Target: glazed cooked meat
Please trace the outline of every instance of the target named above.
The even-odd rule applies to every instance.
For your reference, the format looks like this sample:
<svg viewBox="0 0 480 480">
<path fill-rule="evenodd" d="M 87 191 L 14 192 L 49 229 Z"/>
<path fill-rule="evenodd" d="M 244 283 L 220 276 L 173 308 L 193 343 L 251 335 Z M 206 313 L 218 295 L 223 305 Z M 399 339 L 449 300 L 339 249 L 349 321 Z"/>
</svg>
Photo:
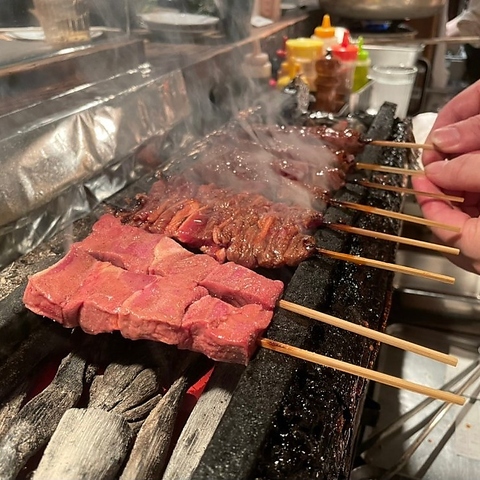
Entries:
<svg viewBox="0 0 480 480">
<path fill-rule="evenodd" d="M 228 260 L 249 268 L 261 267 L 274 268 L 286 265 L 295 266 L 315 252 L 315 242 L 310 233 L 322 223 L 323 216 L 319 211 L 270 201 L 260 194 L 238 193 L 228 189 L 220 189 L 213 185 L 198 185 L 177 177 L 174 181 L 160 180 L 153 185 L 149 194 L 138 196 L 138 207 L 133 212 L 118 212 L 123 222 L 129 225 L 142 228 L 150 232 L 165 234 L 190 247 L 197 248 L 221 261 Z"/>
</svg>

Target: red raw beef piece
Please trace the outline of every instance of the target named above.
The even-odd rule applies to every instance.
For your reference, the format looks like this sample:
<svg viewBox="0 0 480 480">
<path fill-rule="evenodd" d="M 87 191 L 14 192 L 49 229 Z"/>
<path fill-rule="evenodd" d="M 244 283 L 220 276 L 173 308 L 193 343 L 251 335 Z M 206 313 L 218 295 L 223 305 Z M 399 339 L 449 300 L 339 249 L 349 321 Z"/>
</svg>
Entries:
<svg viewBox="0 0 480 480">
<path fill-rule="evenodd" d="M 176 344 L 184 342 L 188 336 L 188 332 L 182 327 L 182 320 L 185 312 L 190 304 L 208 294 L 206 289 L 198 286 L 196 282 L 179 279 L 155 276 L 154 281 L 143 290 L 136 293 L 124 302 L 120 309 L 119 316 L 119 329 L 124 337 L 132 339 L 146 339 L 160 341 L 169 344 Z"/>
<path fill-rule="evenodd" d="M 118 330 L 118 318 L 120 307 L 127 299 L 135 293 L 142 290 L 156 279 L 153 276 L 129 272 L 108 263 L 98 262 L 90 271 L 84 283 L 70 299 L 64 307 L 64 316 L 68 319 L 76 320 L 84 331 L 90 334 L 96 334 Z"/>
<path fill-rule="evenodd" d="M 92 256 L 80 249 L 74 244 L 66 255 L 58 262 L 49 268 L 30 277 L 29 281 L 25 290 L 23 300 L 27 308 L 37 314 L 45 316 L 62 324 L 67 327 L 73 327 L 78 326 L 78 320 L 75 318 L 67 318 L 64 316 L 63 307 L 81 286 L 87 277 L 90 271 L 98 262 Z"/>
<path fill-rule="evenodd" d="M 278 300 L 282 294 L 284 286 L 282 282 L 278 280 L 272 280 L 262 276 L 249 269 L 231 262 L 218 265 L 200 284 L 206 288 L 212 295 L 216 296 L 233 305 L 238 306 L 249 304 L 257 304 L 262 306 L 268 310 L 273 310 Z"/>
<path fill-rule="evenodd" d="M 165 276 L 169 273 L 168 272 L 177 262 L 194 257 L 193 253 L 185 249 L 174 240 L 166 236 L 161 238 L 154 250 L 154 256 L 147 273 Z"/>
<path fill-rule="evenodd" d="M 177 278 L 183 278 L 187 281 L 192 281 L 199 282 L 206 278 L 208 274 L 216 269 L 219 265 L 217 261 L 209 255 L 201 254 L 197 254 L 190 257 L 180 260 L 164 269 L 164 275 L 170 277 L 174 276 Z"/>
<path fill-rule="evenodd" d="M 217 298 L 210 296 L 205 296 L 191 305 L 188 309 L 183 319 L 183 327 L 190 334 L 186 342 L 179 343 L 178 347 L 202 353 L 214 360 L 235 363 L 247 364 L 257 346 L 256 341 L 268 326 L 273 316 L 273 312 L 265 310 L 259 305 L 252 304 L 237 308 Z"/>
<path fill-rule="evenodd" d="M 106 214 L 101 217 L 94 225 L 91 234 L 79 243 L 80 248 L 89 253 L 99 260 L 107 262 L 135 273 L 141 273 L 145 274 L 149 273 L 149 268 L 151 264 L 155 262 L 155 250 L 158 243 L 163 237 L 163 235 L 150 233 L 142 229 L 122 224 L 120 220 L 112 215 Z"/>
</svg>

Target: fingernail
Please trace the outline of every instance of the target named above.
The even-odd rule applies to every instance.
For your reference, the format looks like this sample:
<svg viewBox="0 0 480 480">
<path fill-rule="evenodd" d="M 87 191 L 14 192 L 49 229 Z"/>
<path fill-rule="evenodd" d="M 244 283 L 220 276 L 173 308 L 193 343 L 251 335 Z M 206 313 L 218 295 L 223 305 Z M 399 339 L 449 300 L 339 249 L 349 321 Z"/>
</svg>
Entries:
<svg viewBox="0 0 480 480">
<path fill-rule="evenodd" d="M 432 132 L 431 140 L 440 150 L 456 148 L 460 145 L 460 134 L 457 128 L 452 126 L 440 128 Z"/>
</svg>

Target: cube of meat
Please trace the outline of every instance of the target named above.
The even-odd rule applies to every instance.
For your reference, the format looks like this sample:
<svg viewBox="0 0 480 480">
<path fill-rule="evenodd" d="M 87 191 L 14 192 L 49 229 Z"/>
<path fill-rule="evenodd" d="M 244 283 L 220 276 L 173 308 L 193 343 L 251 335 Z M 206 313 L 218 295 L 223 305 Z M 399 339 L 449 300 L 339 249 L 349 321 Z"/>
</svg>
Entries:
<svg viewBox="0 0 480 480">
<path fill-rule="evenodd" d="M 152 283 L 126 300 L 120 308 L 119 315 L 119 329 L 124 337 L 132 339 L 146 339 L 160 341 L 169 344 L 176 344 L 184 342 L 188 336 L 188 332 L 182 327 L 182 320 L 185 312 L 190 304 L 208 294 L 205 288 L 198 286 L 196 282 L 172 278 L 165 278 L 156 276 Z"/>
<path fill-rule="evenodd" d="M 89 272 L 99 262 L 87 253 L 80 249 L 75 245 L 72 246 L 68 253 L 58 262 L 52 266 L 30 277 L 29 281 L 25 290 L 23 300 L 27 308 L 37 314 L 45 316 L 62 324 L 68 327 L 73 327 L 78 326 L 78 320 L 73 317 L 66 317 L 64 314 L 64 307 L 70 299 L 82 285 L 87 277 Z"/>
<path fill-rule="evenodd" d="M 135 273 L 149 273 L 149 268 L 151 264 L 155 262 L 155 248 L 164 236 L 157 234 L 153 234 L 138 228 L 122 224 L 120 220 L 112 215 L 106 214 L 101 217 L 94 225 L 91 234 L 78 244 L 81 249 L 89 253 L 94 257 L 99 260 L 112 263 L 114 265 Z"/>
<path fill-rule="evenodd" d="M 227 263 L 218 265 L 200 284 L 206 288 L 212 295 L 216 296 L 233 305 L 238 306 L 249 304 L 257 304 L 262 306 L 268 310 L 273 310 L 283 291 L 283 282 L 269 279 L 251 270 L 231 262 Z"/>
<path fill-rule="evenodd" d="M 69 300 L 64 307 L 64 316 L 72 323 L 77 322 L 84 331 L 90 334 L 97 334 L 119 330 L 118 321 L 120 306 L 131 296 L 135 293 L 141 291 L 148 285 L 154 281 L 155 277 L 149 275 L 132 273 L 104 262 L 98 262 L 89 272 L 83 284 Z"/>
<path fill-rule="evenodd" d="M 170 270 L 178 263 L 196 257 L 193 253 L 184 248 L 174 240 L 168 237 L 163 237 L 155 247 L 153 259 L 149 267 L 149 273 L 158 275 L 167 276 Z"/>
<path fill-rule="evenodd" d="M 265 310 L 259 305 L 252 304 L 237 308 L 217 298 L 210 296 L 204 296 L 189 307 L 183 319 L 182 326 L 190 335 L 182 342 L 178 344 L 179 348 L 188 349 L 202 353 L 214 360 L 235 363 L 247 364 L 257 345 L 257 340 L 268 326 L 273 316 L 273 312 Z"/>
<path fill-rule="evenodd" d="M 182 259 L 174 263 L 163 269 L 164 275 L 170 277 L 183 278 L 187 281 L 201 282 L 214 271 L 218 268 L 219 264 L 215 259 L 208 255 L 204 254 L 197 254 L 190 257 Z"/>
</svg>

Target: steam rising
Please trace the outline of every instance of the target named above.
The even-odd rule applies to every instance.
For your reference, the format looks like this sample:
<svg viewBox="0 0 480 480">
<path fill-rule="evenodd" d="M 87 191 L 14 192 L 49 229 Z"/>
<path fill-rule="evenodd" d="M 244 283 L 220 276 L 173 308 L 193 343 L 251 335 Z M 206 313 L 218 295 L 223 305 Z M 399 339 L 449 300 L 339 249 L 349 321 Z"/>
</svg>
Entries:
<svg viewBox="0 0 480 480">
<path fill-rule="evenodd" d="M 235 121 L 225 128 L 210 135 L 204 140 L 198 143 L 187 157 L 183 173 L 188 179 L 200 183 L 213 183 L 220 187 L 232 189 L 237 192 L 249 192 L 262 194 L 272 201 L 278 201 L 307 208 L 315 208 L 322 211 L 325 205 L 323 199 L 324 195 L 340 188 L 343 183 L 342 165 L 337 154 L 319 138 L 304 133 L 302 129 L 291 127 L 281 127 L 256 123 L 247 123 L 245 117 L 241 122 Z"/>
</svg>

